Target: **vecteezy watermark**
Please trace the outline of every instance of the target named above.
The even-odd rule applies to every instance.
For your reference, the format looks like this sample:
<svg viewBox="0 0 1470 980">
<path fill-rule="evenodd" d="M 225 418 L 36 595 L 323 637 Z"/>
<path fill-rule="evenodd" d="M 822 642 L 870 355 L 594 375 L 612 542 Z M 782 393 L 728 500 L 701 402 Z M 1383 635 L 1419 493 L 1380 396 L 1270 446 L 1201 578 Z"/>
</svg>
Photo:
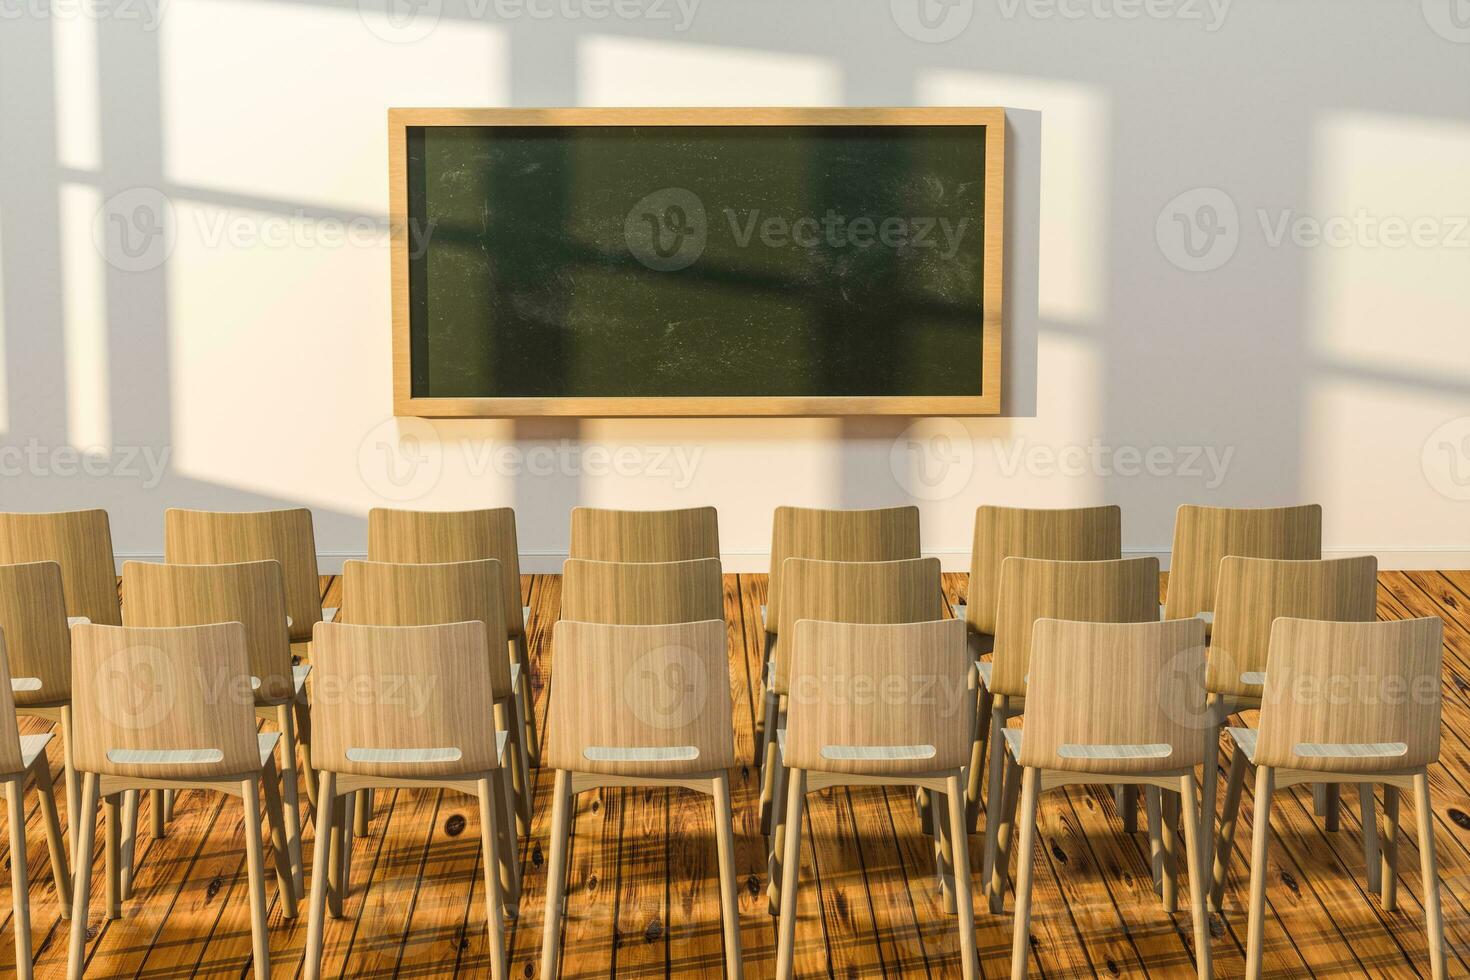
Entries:
<svg viewBox="0 0 1470 980">
<path fill-rule="evenodd" d="M 640 721 L 654 729 L 667 730 L 686 728 L 704 714 L 710 699 L 712 679 L 710 673 L 698 651 L 678 645 L 670 645 L 650 650 L 639 656 L 627 670 L 622 680 L 622 693 L 625 704 Z"/>
<path fill-rule="evenodd" d="M 1262 242 L 1269 248 L 1397 249 L 1470 249 L 1470 215 L 1381 214 L 1362 208 L 1343 214 L 1309 214 L 1289 208 L 1256 208 L 1255 215 Z M 1161 209 L 1156 222 L 1156 238 L 1161 251 L 1172 264 L 1187 271 L 1210 271 L 1220 268 L 1234 256 L 1248 222 L 1242 223 L 1235 200 L 1220 188 L 1199 187 L 1176 196 Z"/>
<path fill-rule="evenodd" d="M 997 0 L 1001 15 L 1009 21 L 1021 16 L 1036 20 L 1097 21 L 1168 20 L 1200 24 L 1206 32 L 1214 32 L 1222 28 L 1233 0 Z"/>
<path fill-rule="evenodd" d="M 903 33 L 916 40 L 927 43 L 942 43 L 958 37 L 968 26 L 973 18 L 976 0 L 890 0 L 890 14 L 895 23 Z"/>
<path fill-rule="evenodd" d="M 171 0 L 0 0 L 0 22 L 25 19 L 62 21 L 81 20 L 111 20 L 137 24 L 145 31 L 156 31 L 160 25 L 165 8 Z"/>
<path fill-rule="evenodd" d="M 171 455 L 171 446 L 117 446 L 109 449 L 76 447 L 70 445 L 48 446 L 33 438 L 21 445 L 0 445 L 0 477 L 27 477 L 72 479 L 79 477 L 136 480 L 144 490 L 152 490 L 158 486 L 168 468 Z"/>
<path fill-rule="evenodd" d="M 430 708 L 434 693 L 438 686 L 438 678 L 433 674 L 386 674 L 328 675 L 313 679 L 312 701 L 316 704 L 369 708 L 374 707 L 404 708 L 409 717 L 424 718 Z"/>
<path fill-rule="evenodd" d="M 1433 431 L 1423 445 L 1421 462 L 1424 474 L 1431 487 L 1446 498 L 1457 501 L 1470 501 L 1470 415 L 1450 420 Z"/>
<path fill-rule="evenodd" d="M 98 703 L 100 711 L 110 722 L 124 729 L 138 730 L 156 727 L 168 718 L 174 706 L 177 689 L 177 680 L 172 661 L 164 652 L 154 647 L 134 646 L 117 651 L 102 664 L 95 681 L 101 694 Z"/>
<path fill-rule="evenodd" d="M 366 433 L 358 447 L 358 469 L 365 486 L 385 500 L 403 502 L 419 499 L 437 487 L 443 468 L 443 447 L 436 429 L 424 419 L 410 417 L 386 418 Z"/>
<path fill-rule="evenodd" d="M 640 199 L 630 210 L 625 219 L 624 230 L 625 240 L 633 256 L 646 267 L 661 272 L 676 271 L 692 265 L 703 253 L 708 238 L 708 221 L 703 203 L 697 195 L 687 189 L 671 187 L 657 190 Z"/>
<path fill-rule="evenodd" d="M 1470 0 L 1422 0 L 1421 7 L 1424 18 L 1434 32 L 1447 40 L 1458 43 L 1470 43 Z"/>
<path fill-rule="evenodd" d="M 685 32 L 692 24 L 700 0 L 464 0 L 467 17 L 473 20 L 507 22 L 519 20 L 546 21 L 552 20 L 601 22 L 613 20 L 667 23 L 674 32 Z M 443 17 L 443 0 L 357 0 L 361 21 L 375 36 L 392 43 L 412 43 L 428 38 Z"/>
<path fill-rule="evenodd" d="M 927 418 L 916 421 L 895 439 L 890 449 L 890 468 L 899 486 L 914 498 L 928 500 L 950 499 L 965 491 L 974 472 L 974 443 L 964 425 L 955 418 Z"/>
<path fill-rule="evenodd" d="M 110 265 L 124 272 L 143 272 L 158 268 L 170 257 L 177 241 L 174 207 L 170 199 L 155 187 L 136 187 L 119 192 L 106 199 L 93 218 L 93 242 L 98 251 Z"/>
<path fill-rule="evenodd" d="M 929 713 L 939 718 L 955 718 L 972 709 L 975 696 L 966 677 L 897 672 L 877 674 L 860 671 L 847 672 L 827 670 L 793 672 L 790 687 L 790 702 L 797 704 L 820 704 L 862 709 L 869 708 L 912 706 L 929 709 Z"/>
<path fill-rule="evenodd" d="M 999 438 L 990 440 L 999 472 L 1008 479 L 1022 473 L 1039 478 L 1063 477 L 1130 478 L 1142 476 L 1200 479 L 1206 489 L 1216 489 L 1223 484 L 1235 454 L 1235 448 L 1197 445 L 1143 447 L 1130 445 L 1110 446 L 1095 438 L 1090 443 L 1059 446 L 1029 442 L 1024 438 L 1008 442 Z"/>
</svg>

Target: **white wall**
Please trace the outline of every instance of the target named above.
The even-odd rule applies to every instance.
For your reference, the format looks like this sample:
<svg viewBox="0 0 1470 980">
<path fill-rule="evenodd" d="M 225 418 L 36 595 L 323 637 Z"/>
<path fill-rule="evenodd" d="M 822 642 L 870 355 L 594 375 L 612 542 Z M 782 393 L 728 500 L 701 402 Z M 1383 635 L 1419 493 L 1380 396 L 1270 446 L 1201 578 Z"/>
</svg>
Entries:
<svg viewBox="0 0 1470 980">
<path fill-rule="evenodd" d="M 109 508 L 119 555 L 159 553 L 163 508 L 312 506 L 325 567 L 363 549 L 367 508 L 396 501 L 434 509 L 513 503 L 531 567 L 549 567 L 565 546 L 567 509 L 578 503 L 633 507 L 717 504 L 730 567 L 761 568 L 776 504 L 864 506 L 918 499 L 924 507 L 925 546 L 963 568 L 976 504 L 1122 503 L 1129 550 L 1166 550 L 1177 503 L 1324 503 L 1330 550 L 1379 552 L 1389 564 L 1470 565 L 1470 21 L 1463 0 L 950 0 L 925 0 L 927 22 L 907 0 L 419 0 L 113 0 L 96 10 L 69 0 L 6 4 L 0 35 L 0 505 L 7 509 Z M 385 110 L 389 105 L 910 104 L 1009 105 L 1008 418 L 984 420 L 393 421 L 390 402 Z M 134 229 L 130 254 L 114 221 L 156 214 L 162 235 Z"/>
</svg>

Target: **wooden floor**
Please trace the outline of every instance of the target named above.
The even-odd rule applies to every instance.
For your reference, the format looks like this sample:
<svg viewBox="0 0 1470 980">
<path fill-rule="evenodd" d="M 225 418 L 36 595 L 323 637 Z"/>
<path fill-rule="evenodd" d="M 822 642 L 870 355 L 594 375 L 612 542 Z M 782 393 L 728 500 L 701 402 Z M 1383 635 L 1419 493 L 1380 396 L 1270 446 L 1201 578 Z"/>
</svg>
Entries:
<svg viewBox="0 0 1470 980">
<path fill-rule="evenodd" d="M 563 977 L 722 976 L 722 952 L 715 852 L 708 798 L 691 793 L 629 789 L 583 794 L 575 823 L 562 967 Z M 958 977 L 956 919 L 943 914 L 929 851 L 908 792 L 831 790 L 810 798 L 799 900 L 797 975 L 804 977 Z M 468 797 L 438 792 L 381 792 L 370 836 L 357 842 L 346 920 L 328 920 L 324 977 L 489 975 L 477 819 Z M 1189 914 L 1163 914 L 1151 889 L 1145 836 L 1124 836 L 1109 792 L 1075 789 L 1042 797 L 1031 969 L 1047 976 L 1188 975 L 1193 958 Z M 135 895 L 118 921 L 101 920 L 101 855 L 94 871 L 87 972 L 92 977 L 249 976 L 251 948 L 240 801 L 195 792 L 182 795 L 167 838 L 149 841 L 145 811 Z M 1428 976 L 1417 844 L 1410 836 L 1401 848 L 1400 911 L 1386 915 L 1364 888 L 1357 807 L 1343 809 L 1341 830 L 1328 834 L 1313 817 L 1308 791 L 1282 792 L 1273 819 L 1265 956 L 1267 973 L 1277 976 Z M 1384 619 L 1441 614 L 1446 626 L 1443 761 L 1431 771 L 1451 976 L 1470 974 L 1470 572 L 1383 573 L 1378 606 Z M 766 912 L 764 846 L 757 829 L 757 779 L 752 769 L 752 694 L 760 657 L 759 604 L 765 601 L 765 575 L 729 575 L 725 583 L 738 754 L 748 764 L 732 775 L 746 975 L 772 976 L 776 920 Z M 537 975 L 546 872 L 549 772 L 538 778 L 534 836 L 523 843 L 524 895 L 519 923 L 507 933 L 514 979 Z M 26 800 L 37 976 L 64 976 L 69 924 L 59 919 L 34 793 Z M 1217 976 L 1243 974 L 1245 871 L 1252 811 L 1248 788 L 1226 914 L 1212 918 Z M 538 716 L 543 718 L 554 671 L 547 640 L 560 603 L 556 576 L 525 577 Z M 306 918 L 286 919 L 270 879 L 271 949 L 278 976 L 299 976 Z M 1012 900 L 1005 915 L 993 916 L 977 901 L 978 942 L 985 976 L 1008 975 Z M 6 914 L 0 965 L 14 969 L 9 896 L 0 895 Z M 963 598 L 965 575 L 944 579 L 952 602 Z M 324 604 L 339 605 L 339 583 L 323 578 Z M 1412 798 L 1400 819 L 1413 835 Z M 61 773 L 60 747 L 52 742 L 52 771 Z M 971 840 L 978 882 L 979 837 Z M 24 731 L 45 730 L 27 718 Z"/>
</svg>

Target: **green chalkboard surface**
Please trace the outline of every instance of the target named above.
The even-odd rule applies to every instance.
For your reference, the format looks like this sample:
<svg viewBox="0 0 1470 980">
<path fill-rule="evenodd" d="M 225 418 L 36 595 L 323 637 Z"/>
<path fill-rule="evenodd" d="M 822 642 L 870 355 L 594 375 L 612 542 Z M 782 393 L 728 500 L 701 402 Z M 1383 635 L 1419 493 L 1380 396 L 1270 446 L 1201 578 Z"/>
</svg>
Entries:
<svg viewBox="0 0 1470 980">
<path fill-rule="evenodd" d="M 413 399 L 916 397 L 981 396 L 985 386 L 986 127 L 959 125 L 408 125 L 406 131 L 408 382 Z"/>
</svg>

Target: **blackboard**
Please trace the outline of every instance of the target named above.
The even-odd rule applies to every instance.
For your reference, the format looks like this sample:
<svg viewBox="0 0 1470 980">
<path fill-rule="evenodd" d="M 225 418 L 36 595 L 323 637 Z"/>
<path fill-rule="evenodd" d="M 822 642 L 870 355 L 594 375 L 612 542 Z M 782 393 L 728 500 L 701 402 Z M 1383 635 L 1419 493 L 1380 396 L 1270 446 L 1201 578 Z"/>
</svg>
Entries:
<svg viewBox="0 0 1470 980">
<path fill-rule="evenodd" d="M 396 400 L 404 414 L 486 415 L 833 414 L 894 411 L 994 412 L 999 404 L 999 227 L 997 146 L 1004 132 L 990 111 L 888 110 L 902 119 L 864 117 L 883 110 L 751 110 L 748 122 L 728 110 L 497 110 L 491 123 L 430 110 L 396 110 L 390 130 L 395 154 L 395 307 L 397 355 Z"/>
</svg>

